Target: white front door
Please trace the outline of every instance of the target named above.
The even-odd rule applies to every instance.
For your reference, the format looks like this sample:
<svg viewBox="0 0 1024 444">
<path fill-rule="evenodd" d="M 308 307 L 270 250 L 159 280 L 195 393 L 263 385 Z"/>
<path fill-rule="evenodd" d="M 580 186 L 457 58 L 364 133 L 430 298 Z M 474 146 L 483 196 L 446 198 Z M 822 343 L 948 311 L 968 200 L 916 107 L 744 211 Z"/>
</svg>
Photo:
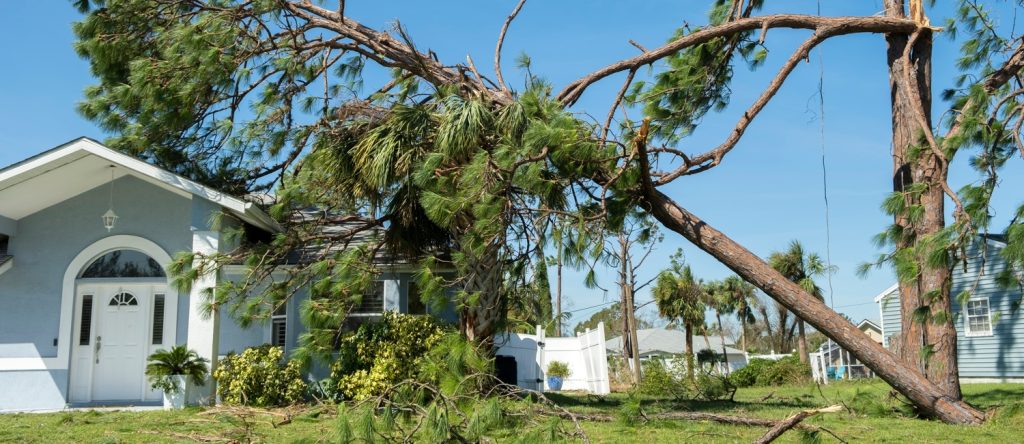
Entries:
<svg viewBox="0 0 1024 444">
<path fill-rule="evenodd" d="M 149 294 L 143 288 L 129 287 L 106 292 L 107 296 L 100 300 L 98 323 L 96 331 L 93 377 L 93 400 L 126 400 L 141 399 L 143 379 L 142 371 L 145 359 L 145 344 L 146 336 L 144 311 L 139 308 L 148 305 Z"/>
<path fill-rule="evenodd" d="M 73 402 L 128 401 L 141 401 L 151 397 L 144 373 L 146 357 L 151 347 L 152 338 L 153 294 L 164 294 L 164 287 L 150 284 L 104 284 L 79 285 L 75 329 L 73 365 L 71 379 L 71 397 Z"/>
</svg>

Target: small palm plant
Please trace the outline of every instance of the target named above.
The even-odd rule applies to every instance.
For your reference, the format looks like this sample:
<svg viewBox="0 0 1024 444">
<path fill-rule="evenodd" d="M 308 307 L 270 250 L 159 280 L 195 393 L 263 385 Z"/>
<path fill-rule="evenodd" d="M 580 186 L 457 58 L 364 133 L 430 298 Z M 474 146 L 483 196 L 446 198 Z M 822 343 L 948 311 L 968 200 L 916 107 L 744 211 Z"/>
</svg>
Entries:
<svg viewBox="0 0 1024 444">
<path fill-rule="evenodd" d="M 208 360 L 199 356 L 194 350 L 188 350 L 183 344 L 171 348 L 158 350 L 149 356 L 146 371 L 152 389 L 162 390 L 165 395 L 165 404 L 170 398 L 178 403 L 183 402 L 186 380 L 197 386 L 203 386 L 209 373 Z"/>
</svg>

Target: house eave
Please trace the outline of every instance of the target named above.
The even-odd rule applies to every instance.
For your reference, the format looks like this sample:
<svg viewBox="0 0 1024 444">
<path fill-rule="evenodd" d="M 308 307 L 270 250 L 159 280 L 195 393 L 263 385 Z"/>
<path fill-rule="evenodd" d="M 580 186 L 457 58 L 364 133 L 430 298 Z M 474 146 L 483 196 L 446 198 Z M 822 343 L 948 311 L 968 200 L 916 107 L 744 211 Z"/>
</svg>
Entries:
<svg viewBox="0 0 1024 444">
<path fill-rule="evenodd" d="M 281 226 L 255 205 L 242 199 L 226 194 L 107 147 L 92 139 L 83 137 L 61 145 L 20 162 L 0 169 L 0 191 L 34 178 L 60 167 L 80 160 L 88 155 L 92 155 L 130 171 L 134 175 L 172 192 L 191 197 L 199 197 L 217 204 L 249 224 L 271 232 L 281 232 Z"/>
<path fill-rule="evenodd" d="M 885 290 L 873 298 L 875 303 L 879 303 L 888 295 L 899 288 L 899 284 L 895 283 L 890 287 Z"/>
</svg>

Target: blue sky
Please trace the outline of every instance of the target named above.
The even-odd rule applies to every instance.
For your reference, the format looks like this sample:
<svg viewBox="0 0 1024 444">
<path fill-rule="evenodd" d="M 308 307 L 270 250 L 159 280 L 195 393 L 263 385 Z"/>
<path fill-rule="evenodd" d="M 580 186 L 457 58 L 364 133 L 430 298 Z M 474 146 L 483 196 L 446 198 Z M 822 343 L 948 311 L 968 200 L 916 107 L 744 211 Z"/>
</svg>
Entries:
<svg viewBox="0 0 1024 444">
<path fill-rule="evenodd" d="M 818 53 L 800 66 L 721 166 L 709 172 L 677 181 L 664 189 L 680 203 L 757 254 L 765 256 L 799 238 L 808 250 L 826 254 L 826 242 L 817 97 Z M 831 258 L 838 271 L 832 278 L 836 308 L 856 319 L 879 317 L 871 298 L 894 282 L 891 271 L 879 270 L 862 279 L 855 272 L 858 265 L 878 255 L 870 239 L 890 222 L 878 207 L 891 188 L 890 123 L 884 38 L 875 34 L 832 39 L 819 48 L 824 61 L 825 130 L 831 221 Z M 0 17 L 0 52 L 8 61 L 0 72 L 0 165 L 7 165 L 81 135 L 103 140 L 105 134 L 74 111 L 85 87 L 93 82 L 86 63 L 74 54 L 71 23 L 80 17 L 67 1 L 53 0 L 45 2 L 11 2 Z M 519 77 L 512 60 L 524 50 L 533 59 L 533 71 L 559 87 L 594 69 L 637 52 L 627 41 L 632 38 L 648 48 L 661 44 L 684 22 L 702 24 L 710 1 L 657 1 L 568 0 L 528 2 L 509 32 L 504 51 L 505 76 L 513 85 Z M 446 62 L 457 63 L 470 54 L 482 71 L 489 72 L 496 35 L 514 0 L 479 2 L 426 2 L 406 0 L 382 2 L 348 2 L 346 13 L 369 26 L 385 30 L 399 18 L 421 48 L 432 48 Z M 738 66 L 729 110 L 706 117 L 695 134 L 680 145 L 687 151 L 701 151 L 719 144 L 742 111 L 757 97 L 777 68 L 808 33 L 800 31 L 771 30 L 766 40 L 771 50 L 766 65 L 755 73 Z M 699 277 L 718 280 L 731 272 L 675 234 L 668 231 L 640 277 L 651 277 L 668 264 L 668 257 L 680 246 Z M 609 301 L 600 290 L 587 290 L 582 284 L 582 273 L 568 273 L 565 289 L 566 310 L 576 310 L 571 326 L 600 308 L 582 309 Z M 937 37 L 934 58 L 935 95 L 951 84 L 959 44 Z M 614 76 L 590 89 L 573 109 L 603 117 L 622 79 Z M 996 206 L 997 221 L 1005 221 L 1015 202 L 1006 192 L 1023 188 L 1020 161 L 1007 172 Z M 881 12 L 881 0 L 861 2 L 823 1 L 823 15 L 871 15 Z M 777 2 L 766 11 L 815 13 L 816 3 L 808 2 Z M 952 172 L 951 185 L 956 188 L 976 179 L 962 156 Z M 950 11 L 940 8 L 929 12 L 933 23 L 941 23 Z M 612 285 L 613 273 L 601 271 L 602 285 Z M 646 289 L 637 296 L 640 303 L 651 299 Z M 937 100 L 934 114 L 939 115 L 947 105 Z"/>
</svg>

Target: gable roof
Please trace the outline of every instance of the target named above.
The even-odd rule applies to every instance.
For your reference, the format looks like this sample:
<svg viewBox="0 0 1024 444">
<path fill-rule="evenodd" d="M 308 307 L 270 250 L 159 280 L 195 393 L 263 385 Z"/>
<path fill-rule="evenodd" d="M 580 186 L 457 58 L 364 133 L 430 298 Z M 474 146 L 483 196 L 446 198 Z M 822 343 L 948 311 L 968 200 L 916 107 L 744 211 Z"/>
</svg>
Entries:
<svg viewBox="0 0 1024 444">
<path fill-rule="evenodd" d="M 685 350 L 685 335 L 684 331 L 661 328 L 652 328 L 637 330 L 637 338 L 639 345 L 639 351 L 641 355 L 659 351 L 668 354 L 682 354 Z M 695 353 L 708 348 L 709 343 L 712 351 L 721 352 L 722 348 L 721 338 L 713 336 L 706 337 L 699 335 L 694 335 L 693 342 Z M 621 336 L 606 340 L 606 349 L 615 352 L 621 352 L 622 346 Z M 727 346 L 733 344 L 732 340 L 726 337 L 726 354 L 743 354 L 743 351 Z"/>
<path fill-rule="evenodd" d="M 896 283 L 879 294 L 873 298 L 875 303 L 879 303 L 887 296 L 893 293 L 898 290 L 900 284 Z"/>
<path fill-rule="evenodd" d="M 1005 235 L 1001 234 L 979 233 L 981 234 L 977 234 L 977 238 L 984 240 L 986 244 L 994 245 L 995 247 L 1002 248 L 1007 246 L 1007 239 Z M 897 282 L 873 298 L 875 303 L 881 303 L 883 299 L 889 296 L 898 294 L 899 287 L 899 283 Z"/>
<path fill-rule="evenodd" d="M 873 321 L 868 319 L 865 319 L 856 325 L 859 329 L 863 330 L 865 326 L 873 329 L 881 333 L 881 327 Z"/>
<path fill-rule="evenodd" d="M 17 163 L 0 169 L 0 217 L 17 220 L 109 182 L 108 167 L 112 165 L 116 166 L 115 177 L 130 175 L 184 197 L 198 197 L 215 203 L 247 223 L 262 229 L 273 232 L 281 230 L 279 225 L 255 204 L 198 183 L 107 147 L 92 139 L 82 137 L 61 145 Z"/>
</svg>

